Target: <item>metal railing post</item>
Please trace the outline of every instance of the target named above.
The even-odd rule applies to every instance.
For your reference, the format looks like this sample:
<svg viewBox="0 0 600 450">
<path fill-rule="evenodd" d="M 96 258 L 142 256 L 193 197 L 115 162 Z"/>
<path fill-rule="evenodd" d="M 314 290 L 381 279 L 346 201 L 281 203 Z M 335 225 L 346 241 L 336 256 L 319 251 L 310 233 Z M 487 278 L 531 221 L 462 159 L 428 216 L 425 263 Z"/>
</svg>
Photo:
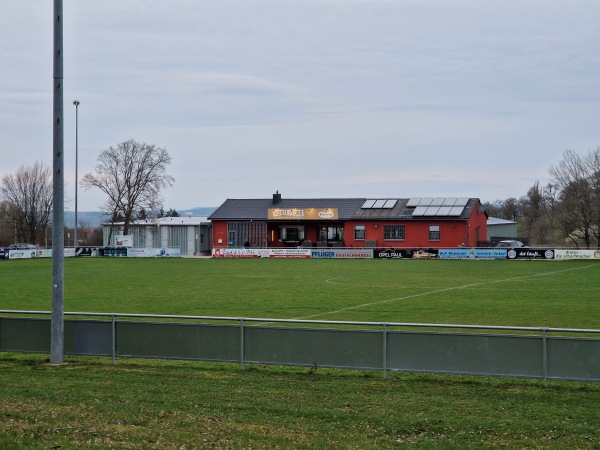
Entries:
<svg viewBox="0 0 600 450">
<path fill-rule="evenodd" d="M 387 378 L 387 324 L 383 323 L 383 356 L 382 360 L 383 372 L 383 378 Z"/>
<path fill-rule="evenodd" d="M 547 388 L 547 329 L 543 329 L 542 332 L 542 350 L 543 356 L 542 354 L 543 366 L 543 383 L 545 388 Z"/>
<path fill-rule="evenodd" d="M 116 363 L 116 319 L 115 315 L 111 315 L 112 321 L 112 364 L 115 365 Z"/>
<path fill-rule="evenodd" d="M 240 320 L 240 369 L 244 371 L 245 346 L 245 333 L 244 320 L 242 317 Z"/>
</svg>

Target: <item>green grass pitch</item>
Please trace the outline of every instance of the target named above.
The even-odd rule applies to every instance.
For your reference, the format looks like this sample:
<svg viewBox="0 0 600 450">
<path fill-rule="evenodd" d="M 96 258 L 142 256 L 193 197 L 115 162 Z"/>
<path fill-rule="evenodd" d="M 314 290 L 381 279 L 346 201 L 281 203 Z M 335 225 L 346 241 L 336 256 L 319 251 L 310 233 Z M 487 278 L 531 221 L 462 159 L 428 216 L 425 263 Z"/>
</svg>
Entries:
<svg viewBox="0 0 600 450">
<path fill-rule="evenodd" d="M 66 258 L 65 263 L 65 311 L 212 316 L 382 322 L 395 322 L 583 328 L 600 328 L 600 261 L 473 261 L 411 260 L 401 261 L 357 260 L 315 260 L 278 259 L 258 260 L 184 259 Z M 0 270 L 3 279 L 0 309 L 51 310 L 52 260 L 39 260 L 1 261 Z"/>
</svg>

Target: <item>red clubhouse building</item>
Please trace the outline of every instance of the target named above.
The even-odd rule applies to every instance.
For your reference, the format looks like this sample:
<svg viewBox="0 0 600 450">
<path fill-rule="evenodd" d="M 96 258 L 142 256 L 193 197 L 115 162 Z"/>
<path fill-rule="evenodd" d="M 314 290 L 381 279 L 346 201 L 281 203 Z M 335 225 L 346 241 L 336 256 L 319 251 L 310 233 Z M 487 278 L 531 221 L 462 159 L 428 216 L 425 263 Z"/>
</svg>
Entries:
<svg viewBox="0 0 600 450">
<path fill-rule="evenodd" d="M 211 215 L 213 248 L 242 247 L 265 248 L 290 247 L 335 247 L 358 248 L 377 247 L 426 249 L 435 248 L 477 247 L 480 241 L 485 241 L 487 234 L 487 216 L 478 198 L 455 197 L 371 198 L 341 198 L 285 199 L 278 192 L 268 199 L 228 199 Z"/>
</svg>

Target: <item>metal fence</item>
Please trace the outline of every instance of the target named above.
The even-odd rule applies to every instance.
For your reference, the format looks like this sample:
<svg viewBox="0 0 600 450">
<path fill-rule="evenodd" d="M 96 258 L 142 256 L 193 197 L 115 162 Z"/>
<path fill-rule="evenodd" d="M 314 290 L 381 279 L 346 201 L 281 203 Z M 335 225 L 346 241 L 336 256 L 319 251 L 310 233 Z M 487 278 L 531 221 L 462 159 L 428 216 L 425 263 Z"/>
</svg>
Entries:
<svg viewBox="0 0 600 450">
<path fill-rule="evenodd" d="M 247 364 L 263 364 L 377 370 L 385 374 L 390 371 L 533 378 L 546 380 L 600 381 L 600 330 L 583 329 L 398 323 L 349 322 L 191 316 L 178 316 L 71 312 L 66 314 L 64 332 L 65 354 L 72 355 L 109 356 L 115 362 L 118 357 L 176 359 L 239 363 L 242 368 Z M 50 311 L 0 311 L 0 352 L 50 353 Z"/>
</svg>

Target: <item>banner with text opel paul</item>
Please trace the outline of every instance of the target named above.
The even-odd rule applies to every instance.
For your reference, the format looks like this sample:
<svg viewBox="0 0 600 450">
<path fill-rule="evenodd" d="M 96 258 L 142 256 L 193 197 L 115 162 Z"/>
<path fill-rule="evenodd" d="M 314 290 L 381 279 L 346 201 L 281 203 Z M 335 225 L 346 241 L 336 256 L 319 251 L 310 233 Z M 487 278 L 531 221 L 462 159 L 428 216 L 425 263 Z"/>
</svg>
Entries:
<svg viewBox="0 0 600 450">
<path fill-rule="evenodd" d="M 373 258 L 384 259 L 412 259 L 413 251 L 409 249 L 380 248 L 379 248 L 375 248 L 373 251 Z"/>
</svg>

